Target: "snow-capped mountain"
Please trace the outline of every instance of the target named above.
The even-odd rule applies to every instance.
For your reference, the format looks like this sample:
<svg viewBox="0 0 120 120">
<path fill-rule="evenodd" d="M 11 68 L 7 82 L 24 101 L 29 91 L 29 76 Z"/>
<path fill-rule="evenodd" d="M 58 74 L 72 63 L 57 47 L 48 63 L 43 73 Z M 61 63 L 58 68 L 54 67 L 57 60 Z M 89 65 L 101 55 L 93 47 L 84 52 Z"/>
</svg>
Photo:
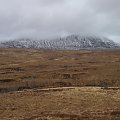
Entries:
<svg viewBox="0 0 120 120">
<path fill-rule="evenodd" d="M 70 50 L 88 49 L 103 48 L 120 48 L 120 45 L 104 37 L 100 37 L 92 35 L 71 35 L 69 36 L 57 39 L 49 40 L 39 40 L 25 39 L 9 40 L 10 41 L 0 43 L 0 47 L 3 48 L 36 48 L 53 49 Z"/>
</svg>

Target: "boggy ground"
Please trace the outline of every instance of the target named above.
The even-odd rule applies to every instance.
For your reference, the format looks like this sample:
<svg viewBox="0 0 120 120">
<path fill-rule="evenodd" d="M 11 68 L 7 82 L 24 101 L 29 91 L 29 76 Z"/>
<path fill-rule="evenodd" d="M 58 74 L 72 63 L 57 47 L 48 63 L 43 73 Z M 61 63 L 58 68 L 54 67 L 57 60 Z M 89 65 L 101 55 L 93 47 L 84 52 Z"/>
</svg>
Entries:
<svg viewBox="0 0 120 120">
<path fill-rule="evenodd" d="M 120 118 L 120 50 L 96 50 L 91 51 L 87 50 L 75 51 L 59 51 L 27 49 L 0 49 L 0 120 L 119 120 Z"/>
<path fill-rule="evenodd" d="M 61 88 L 56 88 L 38 89 L 22 91 L 17 92 L 5 93 L 1 93 L 0 96 L 0 120 L 120 120 L 120 89 L 118 88 L 115 89 L 111 88 L 107 89 L 98 87 L 59 87 Z"/>
<path fill-rule="evenodd" d="M 120 87 L 120 50 L 107 50 L 101 51 L 99 50 L 95 51 L 95 50 L 91 51 L 87 50 L 75 51 L 57 51 L 45 50 L 25 49 L 0 49 L 0 92 L 6 92 L 32 88 L 56 87 L 63 86 L 63 87 L 76 86 L 90 86 L 111 87 Z"/>
</svg>

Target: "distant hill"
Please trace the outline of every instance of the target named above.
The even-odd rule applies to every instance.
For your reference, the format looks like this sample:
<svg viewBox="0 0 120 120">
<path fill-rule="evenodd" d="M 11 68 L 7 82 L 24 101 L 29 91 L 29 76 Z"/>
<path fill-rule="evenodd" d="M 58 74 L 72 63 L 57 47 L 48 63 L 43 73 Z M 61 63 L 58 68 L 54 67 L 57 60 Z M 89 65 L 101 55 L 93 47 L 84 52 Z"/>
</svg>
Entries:
<svg viewBox="0 0 120 120">
<path fill-rule="evenodd" d="M 110 48 L 112 49 L 116 48 L 120 48 L 120 45 L 111 40 L 107 39 L 109 38 L 102 37 L 91 35 L 69 35 L 69 36 L 61 38 L 50 40 L 40 40 L 26 39 L 22 39 L 10 40 L 6 42 L 1 42 L 0 45 L 1 48 L 35 48 L 40 49 L 38 48 L 49 49 L 53 49 L 68 50 L 72 50 L 89 49 L 106 49 Z"/>
</svg>

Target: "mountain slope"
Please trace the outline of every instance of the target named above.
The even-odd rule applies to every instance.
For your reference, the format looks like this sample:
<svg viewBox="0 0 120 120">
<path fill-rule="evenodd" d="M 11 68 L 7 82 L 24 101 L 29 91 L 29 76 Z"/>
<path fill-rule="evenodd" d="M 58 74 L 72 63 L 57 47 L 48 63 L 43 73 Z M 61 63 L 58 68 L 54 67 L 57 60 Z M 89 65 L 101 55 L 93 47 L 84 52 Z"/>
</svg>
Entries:
<svg viewBox="0 0 120 120">
<path fill-rule="evenodd" d="M 108 39 L 104 37 L 100 37 L 91 35 L 71 35 L 69 36 L 57 39 L 51 40 L 47 41 L 49 40 L 43 40 L 37 41 L 39 40 L 24 39 L 20 39 L 4 42 L 3 41 L 0 45 L 0 47 L 5 48 L 38 48 L 51 49 L 55 49 L 72 50 L 87 49 L 104 48 L 120 48 L 120 45 L 119 45 L 111 40 Z"/>
</svg>

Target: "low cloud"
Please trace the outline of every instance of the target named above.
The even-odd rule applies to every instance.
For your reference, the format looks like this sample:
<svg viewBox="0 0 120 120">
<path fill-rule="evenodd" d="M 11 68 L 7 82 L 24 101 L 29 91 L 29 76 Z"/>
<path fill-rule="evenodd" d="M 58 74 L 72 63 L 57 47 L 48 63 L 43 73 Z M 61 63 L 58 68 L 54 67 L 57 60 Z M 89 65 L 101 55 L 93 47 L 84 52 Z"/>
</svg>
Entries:
<svg viewBox="0 0 120 120">
<path fill-rule="evenodd" d="M 119 13 L 120 9 L 120 1 L 118 0 L 65 0 L 23 0 L 25 1 L 19 0 L 0 0 L 0 40 L 4 40 L 8 39 L 17 38 L 27 37 L 32 38 L 46 39 L 55 37 L 60 36 L 62 36 L 75 33 L 76 34 L 85 33 L 89 33 L 103 35 L 108 37 L 118 42 L 120 42 L 120 17 Z"/>
</svg>

